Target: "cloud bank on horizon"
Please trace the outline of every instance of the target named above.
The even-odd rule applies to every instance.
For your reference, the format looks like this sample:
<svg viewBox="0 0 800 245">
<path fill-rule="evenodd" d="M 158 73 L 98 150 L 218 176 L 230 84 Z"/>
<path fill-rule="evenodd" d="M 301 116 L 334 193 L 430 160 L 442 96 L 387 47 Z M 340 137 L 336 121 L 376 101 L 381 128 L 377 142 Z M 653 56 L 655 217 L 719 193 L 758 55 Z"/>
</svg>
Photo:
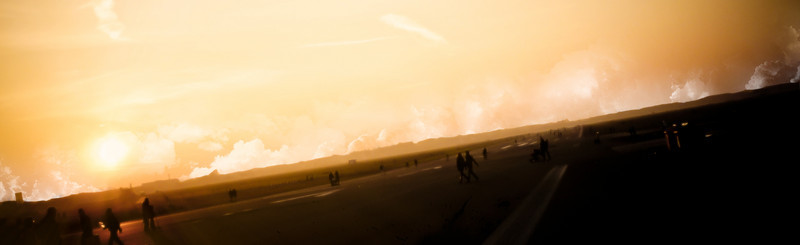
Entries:
<svg viewBox="0 0 800 245">
<path fill-rule="evenodd" d="M 622 6 L 608 6 L 590 1 L 580 5 L 545 2 L 493 4 L 467 1 L 460 7 L 428 2 L 425 10 L 413 10 L 402 4 L 388 8 L 353 0 L 370 8 L 326 11 L 338 7 L 316 2 L 312 10 L 302 1 L 280 5 L 245 0 L 240 7 L 207 2 L 185 5 L 178 2 L 145 1 L 131 2 L 104 0 L 79 8 L 63 3 L 35 7 L 21 2 L 0 3 L 0 18 L 15 19 L 1 32 L 0 49 L 16 62 L 5 62 L 0 68 L 0 113 L 10 119 L 0 129 L 5 138 L 0 140 L 0 200 L 11 200 L 21 190 L 27 200 L 40 200 L 170 178 L 188 179 L 206 175 L 215 170 L 223 174 L 412 142 L 562 120 L 572 120 L 667 103 L 691 101 L 712 95 L 800 81 L 800 20 L 795 3 L 777 1 L 766 4 L 668 1 L 644 4 L 631 1 Z M 115 167 L 96 164 L 97 143 L 113 138 L 126 146 L 127 155 Z M 61 19 L 59 31 L 41 19 Z M 40 37 L 47 41 L 21 40 L 17 37 Z M 31 12 L 27 7 L 44 9 Z M 672 16 L 680 10 L 682 18 Z"/>
</svg>

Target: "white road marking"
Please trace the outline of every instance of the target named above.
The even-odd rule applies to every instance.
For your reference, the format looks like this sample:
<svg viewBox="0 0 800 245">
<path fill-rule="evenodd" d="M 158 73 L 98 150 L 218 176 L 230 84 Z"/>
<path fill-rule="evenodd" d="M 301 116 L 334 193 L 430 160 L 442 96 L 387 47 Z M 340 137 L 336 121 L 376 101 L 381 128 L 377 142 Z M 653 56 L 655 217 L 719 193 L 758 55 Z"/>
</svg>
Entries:
<svg viewBox="0 0 800 245">
<path fill-rule="evenodd" d="M 275 203 L 279 203 L 293 200 L 310 197 L 323 197 L 339 191 L 339 189 L 335 190 L 331 190 L 326 192 L 310 194 L 306 195 L 289 198 L 284 199 L 272 202 L 273 204 Z"/>
<path fill-rule="evenodd" d="M 567 165 L 560 165 L 554 167 L 547 173 L 542 181 L 523 201 L 519 206 L 493 233 L 483 244 L 527 244 L 529 238 L 550 202 L 557 189 L 560 182 L 567 169 Z"/>
</svg>

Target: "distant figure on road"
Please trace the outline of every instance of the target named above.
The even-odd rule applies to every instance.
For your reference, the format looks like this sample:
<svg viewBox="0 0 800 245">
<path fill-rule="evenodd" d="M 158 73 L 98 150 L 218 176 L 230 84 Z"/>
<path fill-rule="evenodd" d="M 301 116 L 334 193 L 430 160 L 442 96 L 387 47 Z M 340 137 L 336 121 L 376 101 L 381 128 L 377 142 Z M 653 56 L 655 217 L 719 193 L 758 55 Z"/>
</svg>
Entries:
<svg viewBox="0 0 800 245">
<path fill-rule="evenodd" d="M 540 138 L 540 151 L 542 156 L 544 160 L 548 161 L 551 160 L 551 156 L 549 150 L 549 140 L 546 140 L 541 137 Z"/>
<path fill-rule="evenodd" d="M 414 165 L 416 168 L 418 164 L 418 160 L 416 159 L 414 159 Z"/>
<path fill-rule="evenodd" d="M 114 215 L 111 208 L 108 208 L 105 213 L 104 222 L 105 228 L 103 229 L 108 229 L 110 233 L 108 244 L 110 245 L 116 242 L 121 245 L 124 244 L 119 238 L 117 232 L 122 232 L 119 220 Z"/>
<path fill-rule="evenodd" d="M 237 198 L 237 192 L 235 188 L 231 188 L 233 189 L 230 189 L 228 193 L 230 201 L 233 202 L 235 202 Z"/>
<path fill-rule="evenodd" d="M 334 175 L 335 177 L 335 181 L 336 185 L 339 185 L 340 183 L 340 179 L 338 170 L 336 170 Z"/>
<path fill-rule="evenodd" d="M 142 204 L 142 213 L 144 228 L 145 232 L 150 230 L 155 229 L 154 216 L 155 218 L 154 206 L 150 205 L 149 198 L 145 198 L 144 202 Z"/>
<path fill-rule="evenodd" d="M 335 185 L 333 172 L 329 172 L 329 179 L 331 186 L 334 186 Z"/>
<path fill-rule="evenodd" d="M 533 163 L 534 162 L 538 162 L 539 160 L 539 158 L 542 154 L 541 150 L 534 147 L 533 152 L 531 155 L 531 159 L 530 157 L 529 162 Z"/>
<path fill-rule="evenodd" d="M 467 182 L 469 183 L 473 175 L 477 182 L 478 180 L 479 182 L 479 177 L 473 172 L 473 168 L 472 164 L 474 163 L 475 165 L 479 166 L 476 160 L 470 155 L 469 151 L 465 151 L 465 163 L 467 171 L 468 171 L 467 176 Z"/>
<path fill-rule="evenodd" d="M 465 160 L 461 154 L 459 152 L 456 160 L 457 164 L 457 168 L 460 174 L 459 179 L 459 183 L 462 183 L 463 179 L 468 177 L 464 174 L 465 164 L 466 166 Z"/>
<path fill-rule="evenodd" d="M 382 164 L 380 164 L 379 168 L 380 172 L 384 173 L 385 175 L 384 169 L 384 165 Z"/>
<path fill-rule="evenodd" d="M 487 159 L 487 150 L 484 146 L 482 153 L 484 161 L 485 160 Z"/>
<path fill-rule="evenodd" d="M 41 245 L 42 244 L 61 244 L 58 224 L 55 219 L 57 214 L 57 210 L 53 207 L 49 207 L 45 215 L 36 227 L 36 234 Z"/>
</svg>

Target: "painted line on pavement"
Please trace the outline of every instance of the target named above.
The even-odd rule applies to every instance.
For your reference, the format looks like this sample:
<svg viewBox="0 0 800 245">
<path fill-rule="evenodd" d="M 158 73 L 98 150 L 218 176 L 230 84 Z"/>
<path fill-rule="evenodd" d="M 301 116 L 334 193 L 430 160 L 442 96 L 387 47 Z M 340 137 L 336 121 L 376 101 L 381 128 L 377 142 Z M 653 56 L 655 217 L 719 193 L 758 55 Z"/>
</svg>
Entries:
<svg viewBox="0 0 800 245">
<path fill-rule="evenodd" d="M 274 203 L 272 204 L 279 203 L 294 200 L 310 197 L 323 197 L 334 193 L 342 189 L 338 189 L 336 190 L 332 190 L 320 193 L 317 193 L 300 196 L 289 198 L 283 199 L 276 201 L 271 202 Z"/>
</svg>

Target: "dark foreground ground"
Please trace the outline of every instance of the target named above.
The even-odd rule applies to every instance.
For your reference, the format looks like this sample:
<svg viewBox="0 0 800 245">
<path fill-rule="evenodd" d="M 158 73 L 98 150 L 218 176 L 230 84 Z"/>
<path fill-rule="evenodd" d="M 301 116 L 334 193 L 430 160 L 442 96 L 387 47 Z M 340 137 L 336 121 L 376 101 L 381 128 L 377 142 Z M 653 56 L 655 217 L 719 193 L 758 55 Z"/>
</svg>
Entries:
<svg viewBox="0 0 800 245">
<path fill-rule="evenodd" d="M 156 221 L 159 228 L 151 232 L 143 232 L 140 220 L 124 223 L 121 239 L 129 244 L 437 244 L 445 243 L 488 244 L 548 244 L 597 242 L 642 244 L 658 242 L 691 243 L 748 242 L 769 243 L 794 240 L 793 209 L 797 183 L 793 166 L 797 163 L 799 121 L 796 116 L 800 97 L 796 91 L 779 95 L 628 120 L 626 125 L 637 125 L 637 137 L 631 137 L 626 128 L 616 128 L 621 122 L 593 125 L 591 131 L 602 132 L 599 144 L 594 143 L 594 137 L 582 137 L 570 132 L 561 135 L 541 134 L 551 141 L 552 161 L 528 163 L 528 155 L 538 142 L 534 137 L 512 139 L 487 146 L 489 157 L 484 161 L 478 148 L 471 151 L 481 165 L 475 169 L 481 180 L 459 185 L 453 157 L 423 162 L 414 166 L 354 179 L 344 176 L 340 186 L 318 186 L 270 196 L 158 217 Z M 678 151 L 668 151 L 660 124 L 689 122 L 697 141 Z M 78 244 L 78 233 L 63 237 L 68 244 Z M 109 234 L 97 229 L 104 244 Z"/>
</svg>

